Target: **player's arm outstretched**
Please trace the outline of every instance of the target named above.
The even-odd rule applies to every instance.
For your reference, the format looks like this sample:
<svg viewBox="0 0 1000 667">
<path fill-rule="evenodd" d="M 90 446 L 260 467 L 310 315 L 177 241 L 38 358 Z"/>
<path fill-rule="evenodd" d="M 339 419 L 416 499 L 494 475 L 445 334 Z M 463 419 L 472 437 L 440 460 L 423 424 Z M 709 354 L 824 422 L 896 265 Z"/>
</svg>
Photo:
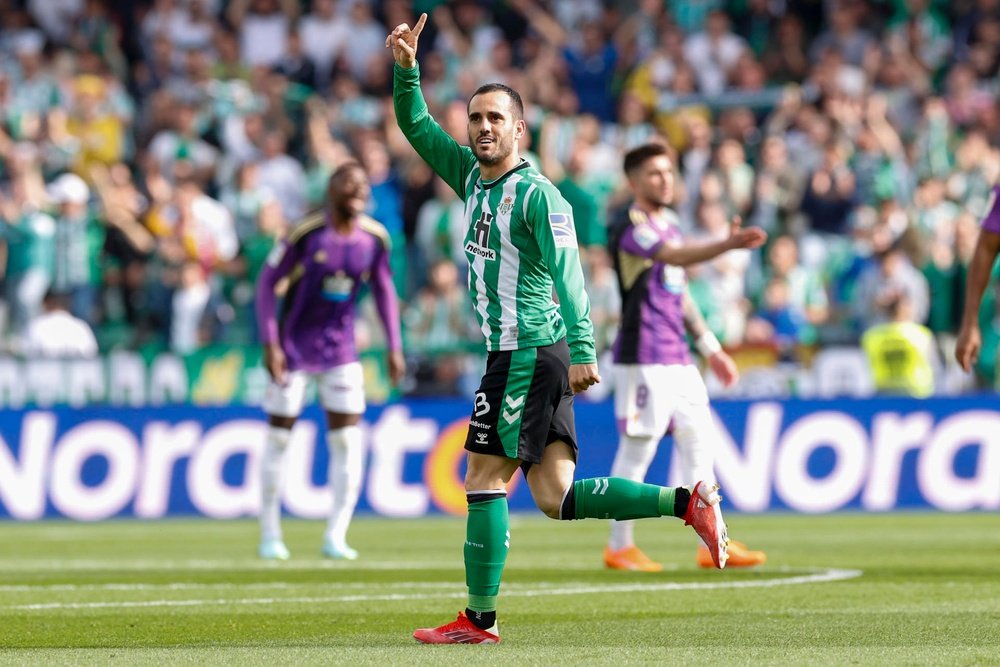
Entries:
<svg viewBox="0 0 1000 667">
<path fill-rule="evenodd" d="M 715 375 L 721 380 L 724 386 L 729 387 L 739 380 L 739 373 L 734 361 L 723 349 L 717 338 L 709 328 L 688 289 L 685 288 L 682 304 L 684 325 L 686 330 L 694 341 L 696 349 L 703 356 Z"/>
<path fill-rule="evenodd" d="M 957 361 L 966 372 L 970 371 L 978 359 L 982 344 L 982 340 L 979 322 L 979 312 L 981 301 L 990 277 L 993 266 L 1000 251 L 1000 234 L 983 228 L 979 235 L 973 257 L 969 266 L 962 320 L 957 340 L 955 353 Z"/>
<path fill-rule="evenodd" d="M 759 227 L 742 228 L 742 220 L 738 215 L 731 220 L 730 233 L 725 240 L 703 244 L 688 244 L 673 247 L 665 244 L 658 249 L 653 257 L 654 261 L 674 266 L 686 267 L 711 260 L 728 251 L 738 249 L 753 249 L 761 246 L 767 241 L 767 233 Z"/>
<path fill-rule="evenodd" d="M 387 241 L 381 245 L 373 263 L 370 284 L 377 311 L 385 331 L 388 354 L 387 360 L 390 379 L 394 385 L 398 385 L 405 375 L 406 368 L 402 345 L 398 299 L 389 262 L 390 249 Z"/>
<path fill-rule="evenodd" d="M 283 239 L 276 242 L 261 271 L 256 290 L 255 306 L 258 328 L 264 349 L 264 363 L 271 377 L 278 383 L 284 383 L 287 367 L 285 355 L 280 343 L 280 335 L 277 314 L 278 285 L 284 279 L 288 277 L 294 267 L 301 259 L 298 245 Z"/>
<path fill-rule="evenodd" d="M 590 303 L 585 287 L 571 207 L 551 185 L 551 191 L 536 186 L 527 197 L 528 222 L 553 281 L 559 301 L 560 312 L 567 328 L 567 340 L 570 351 L 569 383 L 574 392 L 584 391 L 601 380 L 598 370 L 593 325 L 590 318 Z"/>
<path fill-rule="evenodd" d="M 428 16 L 423 13 L 412 30 L 406 22 L 395 27 L 386 39 L 386 47 L 391 47 L 395 61 L 393 80 L 393 101 L 397 123 L 404 135 L 417 152 L 446 183 L 465 201 L 466 196 L 465 187 L 466 179 L 477 163 L 471 149 L 461 145 L 440 127 L 430 115 L 420 88 L 420 75 L 416 57 L 419 38 Z"/>
</svg>

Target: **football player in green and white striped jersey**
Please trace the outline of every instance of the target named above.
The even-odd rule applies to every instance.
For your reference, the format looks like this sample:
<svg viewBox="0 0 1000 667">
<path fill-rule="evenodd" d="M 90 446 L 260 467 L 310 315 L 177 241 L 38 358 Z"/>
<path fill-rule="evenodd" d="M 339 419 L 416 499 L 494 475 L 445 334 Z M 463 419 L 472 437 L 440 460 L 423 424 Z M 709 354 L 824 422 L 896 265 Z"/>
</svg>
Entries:
<svg viewBox="0 0 1000 667">
<path fill-rule="evenodd" d="M 552 519 L 602 518 L 618 520 L 665 516 L 683 517 L 712 548 L 717 567 L 725 567 L 727 536 L 715 486 L 699 482 L 693 489 L 661 487 L 619 478 L 573 479 L 578 449 L 573 412 L 573 395 L 600 381 L 593 336 L 571 208 L 551 183 L 519 156 L 517 145 L 525 130 L 520 94 L 502 84 L 488 84 L 476 90 L 468 104 L 469 147 L 460 145 L 430 117 L 420 89 L 416 55 L 418 39 L 427 17 L 424 13 L 413 28 L 400 23 L 385 40 L 395 59 L 393 96 L 398 125 L 417 152 L 464 201 L 467 226 L 464 247 L 469 264 L 469 291 L 489 352 L 486 371 L 474 400 L 465 448 L 469 451 L 465 483 L 469 509 L 464 555 L 470 600 L 455 622 L 415 631 L 414 638 L 425 643 L 499 643 L 496 619 L 497 596 L 510 539 L 505 486 L 521 466 L 537 506 Z"/>
</svg>

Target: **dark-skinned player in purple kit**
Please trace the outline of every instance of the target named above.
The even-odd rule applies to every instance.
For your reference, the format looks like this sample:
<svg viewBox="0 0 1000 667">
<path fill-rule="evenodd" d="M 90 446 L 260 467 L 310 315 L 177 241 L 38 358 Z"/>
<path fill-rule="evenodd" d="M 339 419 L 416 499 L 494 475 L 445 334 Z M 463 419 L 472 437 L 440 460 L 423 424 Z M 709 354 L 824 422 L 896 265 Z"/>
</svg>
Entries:
<svg viewBox="0 0 1000 667">
<path fill-rule="evenodd" d="M 372 192 L 366 173 L 359 163 L 349 162 L 340 166 L 329 178 L 327 206 L 306 216 L 272 251 L 259 278 L 256 305 L 266 367 L 272 379 L 262 405 L 270 423 L 261 468 L 262 500 L 258 555 L 265 559 L 287 560 L 290 554 L 282 539 L 280 522 L 283 454 L 290 440 L 292 428 L 302 410 L 308 382 L 315 379 L 327 420 L 326 438 L 330 453 L 329 482 L 334 496 L 321 552 L 328 558 L 354 560 L 359 555 L 346 542 L 346 535 L 360 491 L 363 475 L 364 445 L 359 423 L 365 409 L 363 373 L 355 345 L 356 302 L 363 285 L 369 285 L 387 337 L 389 378 L 395 385 L 405 374 L 397 297 L 389 264 L 390 240 L 386 228 L 365 214 Z M 278 291 L 284 289 L 280 308 Z"/>
</svg>

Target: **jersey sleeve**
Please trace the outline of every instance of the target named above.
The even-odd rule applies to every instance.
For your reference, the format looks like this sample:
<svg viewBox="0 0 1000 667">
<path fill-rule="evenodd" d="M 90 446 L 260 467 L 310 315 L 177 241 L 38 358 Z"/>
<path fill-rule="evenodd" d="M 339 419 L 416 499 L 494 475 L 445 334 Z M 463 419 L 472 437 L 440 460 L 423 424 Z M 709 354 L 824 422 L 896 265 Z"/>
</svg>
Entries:
<svg viewBox="0 0 1000 667">
<path fill-rule="evenodd" d="M 288 242 L 284 239 L 277 242 L 269 254 L 261 270 L 257 286 L 255 304 L 258 328 L 263 345 L 279 342 L 279 329 L 277 317 L 277 299 L 276 288 L 279 281 L 290 274 L 301 258 L 301 244 Z"/>
<path fill-rule="evenodd" d="M 397 351 L 402 349 L 402 343 L 400 325 L 399 305 L 390 264 L 390 249 L 388 240 L 380 240 L 372 263 L 370 283 L 377 310 L 385 331 L 387 346 L 390 351 Z"/>
<path fill-rule="evenodd" d="M 393 101 L 397 122 L 404 135 L 418 153 L 431 167 L 459 196 L 464 201 L 467 197 L 465 182 L 477 163 L 475 157 L 468 147 L 462 146 L 443 130 L 430 115 L 420 88 L 419 67 L 403 68 L 397 62 L 394 66 Z"/>
<path fill-rule="evenodd" d="M 1000 185 L 995 185 L 991 194 L 987 213 L 981 224 L 982 229 L 991 233 L 1000 234 Z"/>
<path fill-rule="evenodd" d="M 525 217 L 541 252 L 542 258 L 549 270 L 559 301 L 560 312 L 567 328 L 567 337 L 572 364 L 597 363 L 593 325 L 590 318 L 590 302 L 585 287 L 572 211 L 569 205 L 553 186 L 547 188 L 535 185 L 527 195 Z"/>
<path fill-rule="evenodd" d="M 647 220 L 635 220 L 633 216 L 629 223 L 625 226 L 620 237 L 618 246 L 620 250 L 632 255 L 650 259 L 654 258 L 664 244 L 664 239 L 652 226 Z"/>
</svg>

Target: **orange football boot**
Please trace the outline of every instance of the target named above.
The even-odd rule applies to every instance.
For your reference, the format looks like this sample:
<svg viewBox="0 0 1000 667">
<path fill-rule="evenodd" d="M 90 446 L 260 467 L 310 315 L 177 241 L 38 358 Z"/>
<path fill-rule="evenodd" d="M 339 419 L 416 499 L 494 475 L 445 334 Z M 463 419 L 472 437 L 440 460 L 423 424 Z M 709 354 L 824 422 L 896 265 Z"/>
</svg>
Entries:
<svg viewBox="0 0 1000 667">
<path fill-rule="evenodd" d="M 750 550 L 744 543 L 734 540 L 729 543 L 728 553 L 729 557 L 727 563 L 728 567 L 752 567 L 764 564 L 767 559 L 766 553 L 759 550 Z M 710 551 L 703 545 L 699 545 L 696 556 L 697 565 L 704 568 L 714 568 L 715 566 Z"/>
<path fill-rule="evenodd" d="M 635 544 L 618 550 L 612 550 L 609 546 L 604 549 L 604 562 L 607 568 L 613 569 L 646 572 L 660 572 L 663 568 L 661 564 L 654 561 L 647 556 Z"/>
</svg>

